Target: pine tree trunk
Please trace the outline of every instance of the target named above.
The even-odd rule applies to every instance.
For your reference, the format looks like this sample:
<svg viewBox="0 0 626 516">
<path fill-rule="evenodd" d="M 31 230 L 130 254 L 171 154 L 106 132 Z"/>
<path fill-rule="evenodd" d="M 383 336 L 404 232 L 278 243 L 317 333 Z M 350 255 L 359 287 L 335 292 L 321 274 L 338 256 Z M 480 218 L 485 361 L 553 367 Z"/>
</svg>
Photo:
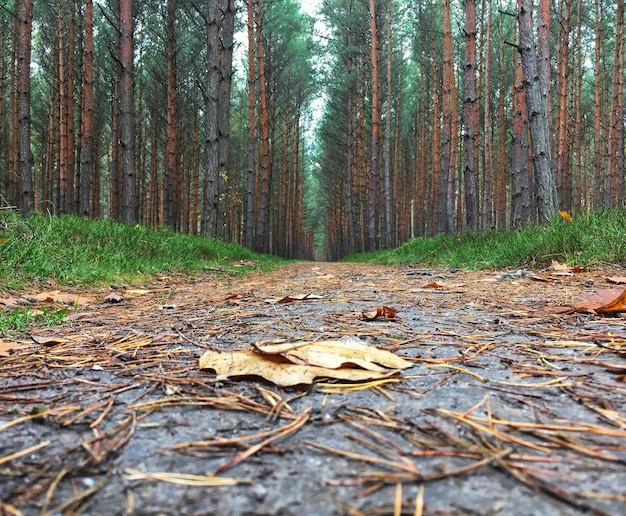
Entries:
<svg viewBox="0 0 626 516">
<path fill-rule="evenodd" d="M 252 248 L 254 244 L 256 229 L 256 216 L 255 203 L 256 181 L 256 167 L 255 163 L 256 147 L 255 143 L 256 125 L 255 111 L 256 101 L 256 79 L 255 56 L 254 13 L 254 0 L 247 0 L 247 24 L 248 46 L 248 96 L 247 137 L 246 182 L 246 211 L 244 225 L 244 237 L 243 241 L 245 246 Z"/>
<path fill-rule="evenodd" d="M 392 156 L 391 152 L 392 126 L 392 111 L 391 106 L 393 101 L 392 96 L 392 62 L 393 52 L 392 29 L 392 17 L 391 0 L 387 0 L 387 83 L 386 100 L 385 123 L 385 138 L 384 177 L 384 211 L 385 227 L 384 244 L 386 248 L 391 248 L 395 246 L 396 239 L 394 233 L 392 233 L 392 222 L 391 207 L 392 203 L 391 186 L 391 170 Z"/>
<path fill-rule="evenodd" d="M 527 112 L 522 69 L 519 57 L 513 96 L 513 115 L 511 161 L 511 226 L 515 229 L 519 229 L 530 221 L 530 213 L 531 207 L 529 177 L 529 135 L 527 119 Z"/>
<path fill-rule="evenodd" d="M 538 54 L 535 46 L 532 27 L 532 0 L 518 0 L 519 49 L 522 65 L 531 139 L 535 180 L 538 219 L 540 223 L 546 222 L 556 214 L 557 209 L 555 180 L 551 168 L 551 153 L 547 98 L 542 91 L 545 69 L 537 64 L 544 61 Z"/>
<path fill-rule="evenodd" d="M 90 216 L 90 196 L 92 188 L 94 161 L 94 133 L 93 129 L 94 105 L 94 52 L 93 29 L 93 0 L 86 0 L 84 18 L 83 81 L 83 102 L 81 118 L 81 133 L 79 179 L 79 201 L 78 214 L 86 217 Z"/>
<path fill-rule="evenodd" d="M 166 29 L 166 104 L 165 109 L 166 113 L 165 120 L 165 196 L 164 200 L 165 222 L 171 229 L 176 230 L 180 229 L 181 210 L 187 208 L 182 206 L 180 201 L 181 179 L 179 148 L 179 123 L 178 114 L 179 110 L 176 57 L 177 49 L 177 41 L 175 21 L 177 14 L 177 0 L 167 0 Z M 152 124 L 157 124 L 155 119 Z"/>
<path fill-rule="evenodd" d="M 570 114 L 567 109 L 569 84 L 569 41 L 571 9 L 571 0 L 564 0 L 564 12 L 561 18 L 561 27 L 558 52 L 558 79 L 557 90 L 558 98 L 556 150 L 555 165 L 555 172 L 559 204 L 562 210 L 570 211 L 572 203 L 572 183 L 569 148 Z"/>
<path fill-rule="evenodd" d="M 475 0 L 465 0 L 466 15 L 465 32 L 465 73 L 463 101 L 464 105 L 464 135 L 463 139 L 464 159 L 465 209 L 465 225 L 467 230 L 477 232 L 479 227 L 478 169 L 475 156 L 478 127 L 478 117 L 476 87 L 476 23 Z"/>
<path fill-rule="evenodd" d="M 219 67 L 219 49 L 218 0 L 209 0 L 206 7 L 207 39 L 207 82 L 205 92 L 206 99 L 205 106 L 205 143 L 206 165 L 203 187 L 202 222 L 201 232 L 205 237 L 217 237 L 217 229 L 219 198 L 219 166 L 218 111 Z"/>
<path fill-rule="evenodd" d="M 121 195 L 120 218 L 122 222 L 131 223 L 137 221 L 137 203 L 135 175 L 134 150 L 133 95 L 133 35 L 132 0 L 120 0 L 119 5 L 119 62 L 121 70 L 119 97 L 120 115 L 119 134 L 122 182 Z"/>
<path fill-rule="evenodd" d="M 370 55 L 371 59 L 371 122 L 370 171 L 369 194 L 367 216 L 367 249 L 372 250 L 376 248 L 377 226 L 377 198 L 378 182 L 380 174 L 381 110 L 380 95 L 380 77 L 379 66 L 380 62 L 376 5 L 375 0 L 369 0 L 369 10 L 371 41 Z"/>
<path fill-rule="evenodd" d="M 262 36 L 262 12 L 260 0 L 255 0 L 256 8 L 256 50 L 258 69 L 260 112 L 261 153 L 260 188 L 259 192 L 258 223 L 255 239 L 254 250 L 266 253 L 270 252 L 270 194 L 272 174 L 270 148 L 270 116 L 268 106 L 267 86 L 265 69 L 264 52 Z"/>
<path fill-rule="evenodd" d="M 220 49 L 220 57 L 218 95 L 218 133 L 219 175 L 218 180 L 220 196 L 226 191 L 226 181 L 229 175 L 230 136 L 231 88 L 233 71 L 232 66 L 234 42 L 235 0 L 221 0 Z M 226 228 L 225 209 L 219 209 L 218 222 L 220 228 Z M 217 233 L 225 238 L 227 236 L 222 229 L 218 229 Z"/>
<path fill-rule="evenodd" d="M 33 0 L 19 0 L 17 16 L 18 28 L 17 55 L 17 143 L 18 151 L 20 196 L 18 200 L 22 215 L 28 215 L 34 208 L 33 204 L 34 198 L 32 168 L 30 152 L 30 85 L 31 39 L 33 15 Z"/>
<path fill-rule="evenodd" d="M 604 202 L 606 206 L 616 207 L 623 203 L 624 149 L 624 1 L 617 1 L 616 26 L 612 88 L 611 110 L 609 118 L 608 145 L 608 165 L 605 178 L 606 190 Z"/>
</svg>

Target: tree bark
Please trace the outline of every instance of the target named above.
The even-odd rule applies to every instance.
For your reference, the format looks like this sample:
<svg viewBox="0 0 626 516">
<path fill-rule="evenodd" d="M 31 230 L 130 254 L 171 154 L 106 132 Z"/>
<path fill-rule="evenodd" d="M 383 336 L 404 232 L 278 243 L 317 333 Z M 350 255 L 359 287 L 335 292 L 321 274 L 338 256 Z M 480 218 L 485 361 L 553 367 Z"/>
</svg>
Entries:
<svg viewBox="0 0 626 516">
<path fill-rule="evenodd" d="M 181 215 L 181 187 L 179 119 L 178 115 L 179 109 L 176 54 L 177 50 L 176 20 L 177 12 L 177 0 L 167 0 L 166 29 L 166 80 L 165 155 L 165 169 L 164 214 L 165 222 L 171 229 L 176 230 L 180 229 Z M 156 118 L 152 123 L 156 125 Z"/>
<path fill-rule="evenodd" d="M 624 166 L 624 1 L 617 1 L 616 26 L 612 88 L 611 110 L 609 118 L 608 143 L 608 165 L 605 178 L 606 190 L 604 202 L 606 206 L 616 207 L 623 204 Z"/>
<path fill-rule="evenodd" d="M 220 40 L 218 100 L 218 142 L 219 170 L 218 184 L 220 196 L 226 191 L 226 183 L 230 173 L 229 163 L 230 159 L 230 118 L 231 104 L 232 66 L 234 42 L 235 0 L 221 0 L 220 33 Z M 226 222 L 224 218 L 226 210 L 218 208 L 218 223 L 221 228 L 226 228 Z M 217 234 L 227 239 L 228 234 L 222 229 Z"/>
<path fill-rule="evenodd" d="M 26 216 L 34 209 L 33 202 L 34 198 L 32 168 L 30 150 L 30 93 L 31 38 L 33 15 L 33 0 L 19 0 L 17 19 L 18 24 L 17 57 L 17 78 L 18 154 L 20 186 L 20 193 L 19 204 L 22 214 Z"/>
<path fill-rule="evenodd" d="M 119 141 L 121 156 L 122 195 L 120 217 L 122 222 L 132 223 L 137 221 L 137 198 L 136 193 L 134 153 L 133 90 L 134 81 L 133 48 L 133 33 L 132 0 L 119 0 L 119 63 L 121 70 L 119 104 L 120 108 Z"/>
<path fill-rule="evenodd" d="M 83 102 L 81 118 L 81 135 L 79 177 L 78 214 L 85 217 L 90 217 L 90 194 L 92 189 L 94 145 L 93 125 L 94 121 L 94 52 L 93 29 L 93 0 L 86 0 L 84 18 L 83 83 Z"/>
<path fill-rule="evenodd" d="M 441 199 L 439 209 L 446 212 L 438 216 L 438 231 L 451 232 L 455 230 L 454 215 L 457 140 L 458 134 L 456 87 L 454 69 L 453 47 L 450 16 L 450 0 L 442 0 L 443 64 L 442 118 L 441 172 L 440 183 L 440 193 Z"/>
<path fill-rule="evenodd" d="M 259 195 L 258 220 L 254 249 L 257 251 L 267 253 L 271 251 L 270 244 L 270 194 L 272 174 L 271 168 L 269 115 L 267 89 L 267 81 L 265 69 L 265 60 L 262 36 L 262 12 L 260 0 L 255 0 L 256 8 L 256 49 L 258 69 L 260 112 L 261 152 L 260 189 Z"/>
<path fill-rule="evenodd" d="M 369 0 L 369 13 L 371 40 L 370 56 L 371 60 L 371 119 L 370 176 L 367 221 L 368 230 L 367 237 L 367 249 L 372 250 L 376 248 L 377 225 L 377 212 L 376 214 L 378 182 L 380 174 L 381 107 L 380 96 L 380 74 L 379 70 L 380 60 L 376 7 L 376 0 Z"/>
<path fill-rule="evenodd" d="M 476 90 L 476 23 L 475 0 L 465 0 L 466 19 L 465 24 L 465 61 L 464 94 L 463 98 L 464 108 L 464 134 L 463 138 L 464 144 L 464 161 L 465 207 L 465 225 L 467 230 L 477 232 L 479 227 L 478 169 L 475 158 L 476 154 L 476 144 L 478 128 L 478 116 Z"/>
<path fill-rule="evenodd" d="M 247 24 L 248 46 L 248 103 L 247 126 L 246 193 L 246 212 L 244 224 L 244 245 L 249 248 L 253 248 L 256 229 L 255 204 L 256 182 L 256 170 L 255 159 L 256 147 L 255 143 L 256 125 L 255 109 L 256 103 L 256 78 L 255 55 L 254 12 L 254 0 L 247 0 Z"/>
<path fill-rule="evenodd" d="M 218 0 L 208 0 L 206 11 L 207 35 L 207 81 L 205 93 L 206 97 L 205 106 L 205 124 L 206 138 L 205 142 L 206 166 L 204 180 L 202 218 L 202 235 L 210 237 L 217 237 L 217 229 L 219 198 L 219 146 L 217 121 L 218 107 L 219 69 L 219 36 L 218 13 Z"/>
<path fill-rule="evenodd" d="M 392 15 L 391 0 L 387 0 L 387 83 L 386 100 L 385 123 L 385 138 L 384 177 L 384 186 L 385 226 L 384 244 L 386 248 L 391 248 L 395 246 L 396 240 L 395 235 L 392 231 L 392 212 L 391 177 L 392 157 L 391 150 L 392 128 L 392 112 L 391 105 L 393 101 L 392 82 L 393 41 L 392 40 Z"/>
<path fill-rule="evenodd" d="M 538 220 L 541 223 L 547 222 L 556 214 L 557 208 L 555 179 L 551 167 L 550 128 L 549 124 L 547 99 L 542 90 L 541 85 L 545 79 L 543 75 L 546 71 L 538 65 L 538 57 L 533 35 L 532 22 L 532 0 L 518 0 L 518 4 L 519 48 L 524 79 L 524 84 L 530 129 L 531 141 L 535 179 Z"/>
<path fill-rule="evenodd" d="M 523 73 L 520 59 L 518 58 L 517 72 L 513 95 L 513 117 L 511 159 L 511 226 L 515 229 L 519 229 L 530 221 L 530 213 L 531 207 L 529 177 L 529 138 L 525 92 L 524 91 Z"/>
<path fill-rule="evenodd" d="M 571 7 L 571 0 L 564 0 L 564 11 L 562 17 L 558 51 L 557 102 L 558 107 L 557 114 L 555 172 L 558 198 L 561 209 L 570 211 L 572 202 L 572 184 L 568 136 L 570 128 L 569 115 L 567 108 L 569 84 L 569 42 Z"/>
</svg>

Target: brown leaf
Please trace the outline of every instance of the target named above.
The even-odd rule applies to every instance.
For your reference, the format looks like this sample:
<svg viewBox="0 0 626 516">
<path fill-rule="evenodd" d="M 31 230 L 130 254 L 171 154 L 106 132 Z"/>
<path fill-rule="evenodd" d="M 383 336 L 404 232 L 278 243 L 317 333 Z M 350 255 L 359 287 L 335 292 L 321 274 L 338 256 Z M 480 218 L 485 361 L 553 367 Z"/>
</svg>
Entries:
<svg viewBox="0 0 626 516">
<path fill-rule="evenodd" d="M 574 309 L 573 312 L 586 312 L 604 315 L 626 312 L 626 290 L 620 293 L 620 289 L 608 289 L 599 291 L 593 296 L 589 297 L 584 304 Z"/>
<path fill-rule="evenodd" d="M 266 299 L 265 301 L 272 304 L 281 304 L 295 302 L 299 302 L 320 300 L 322 297 L 314 294 L 303 294 L 301 295 L 288 295 L 282 298 L 278 299 Z"/>
<path fill-rule="evenodd" d="M 125 298 L 119 294 L 115 292 L 112 292 L 104 298 L 105 301 L 109 303 L 120 303 Z"/>
<path fill-rule="evenodd" d="M 229 303 L 238 305 L 242 303 L 243 302 L 250 300 L 250 295 L 239 292 L 238 293 L 234 293 L 226 297 L 224 300 Z"/>
<path fill-rule="evenodd" d="M 383 319 L 386 320 L 395 320 L 397 317 L 396 310 L 390 307 L 384 306 L 380 306 L 375 309 L 370 311 L 362 312 L 361 319 L 367 321 L 371 321 Z"/>
<path fill-rule="evenodd" d="M 62 337 L 37 337 L 31 336 L 32 340 L 37 343 L 45 347 L 51 347 L 56 345 L 71 342 L 67 339 Z"/>
<path fill-rule="evenodd" d="M 12 308 L 18 305 L 19 303 L 19 299 L 14 297 L 10 297 L 8 298 L 4 298 L 0 299 L 0 305 L 3 305 L 8 308 Z"/>
<path fill-rule="evenodd" d="M 626 277 L 624 276 L 610 276 L 612 277 L 607 277 L 607 281 L 611 283 L 619 284 L 623 284 L 626 283 Z M 1 300 L 0 302 L 1 304 Z"/>
<path fill-rule="evenodd" d="M 587 269 L 583 267 L 577 266 L 569 266 L 562 264 L 555 260 L 552 260 L 551 269 L 556 272 L 552 274 L 557 275 L 566 275 L 568 276 L 577 273 L 585 272 Z"/>
<path fill-rule="evenodd" d="M 0 357 L 6 357 L 10 356 L 10 351 L 19 349 L 25 347 L 23 344 L 17 342 L 4 340 L 0 339 Z"/>
<path fill-rule="evenodd" d="M 435 282 L 430 282 L 432 283 L 428 283 L 422 286 L 422 288 L 427 289 L 442 289 L 446 288 L 445 285 Z"/>
<path fill-rule="evenodd" d="M 317 378 L 334 378 L 351 381 L 366 381 L 385 378 L 394 374 L 401 368 L 410 367 L 410 363 L 392 353 L 369 346 L 339 341 L 318 341 L 318 342 L 256 346 L 264 352 L 219 352 L 208 350 L 200 357 L 199 368 L 214 370 L 220 380 L 243 376 L 258 376 L 281 386 L 291 386 L 301 384 L 310 384 Z M 379 365 L 381 361 L 395 365 L 393 369 Z M 349 367 L 350 364 L 364 365 L 368 368 Z M 316 365 L 315 361 L 325 365 Z"/>
<path fill-rule="evenodd" d="M 31 296 L 36 300 L 45 303 L 60 303 L 70 305 L 76 304 L 83 305 L 90 303 L 91 299 L 77 294 L 69 293 L 65 293 L 58 291 L 52 291 L 50 292 L 44 292 Z"/>
<path fill-rule="evenodd" d="M 403 369 L 411 366 L 411 363 L 389 351 L 379 349 L 374 346 L 368 345 L 363 343 L 333 340 L 322 341 L 270 344 L 260 344 L 254 345 L 255 349 L 263 355 L 280 355 L 297 364 L 304 364 L 336 369 L 349 364 L 357 365 L 362 368 L 380 372 L 391 369 Z"/>
</svg>

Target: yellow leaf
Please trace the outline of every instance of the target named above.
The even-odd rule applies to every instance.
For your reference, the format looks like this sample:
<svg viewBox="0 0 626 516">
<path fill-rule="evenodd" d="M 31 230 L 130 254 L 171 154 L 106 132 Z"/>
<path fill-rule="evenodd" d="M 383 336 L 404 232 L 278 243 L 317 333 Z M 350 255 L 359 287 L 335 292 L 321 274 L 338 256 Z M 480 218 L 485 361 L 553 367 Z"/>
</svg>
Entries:
<svg viewBox="0 0 626 516">
<path fill-rule="evenodd" d="M 569 222 L 573 221 L 573 217 L 566 211 L 558 211 L 559 215 L 565 220 Z"/>
</svg>

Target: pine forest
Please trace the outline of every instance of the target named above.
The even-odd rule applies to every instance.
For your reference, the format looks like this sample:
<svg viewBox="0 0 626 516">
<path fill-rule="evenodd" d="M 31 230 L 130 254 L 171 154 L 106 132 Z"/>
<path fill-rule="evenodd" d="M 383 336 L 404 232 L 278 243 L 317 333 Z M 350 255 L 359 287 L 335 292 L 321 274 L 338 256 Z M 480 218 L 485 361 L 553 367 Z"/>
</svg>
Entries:
<svg viewBox="0 0 626 516">
<path fill-rule="evenodd" d="M 158 227 L 237 242 L 257 251 L 292 258 L 337 260 L 350 253 L 396 247 L 412 238 L 446 233 L 518 228 L 591 210 L 624 207 L 625 47 L 624 0 L 323 0 L 0 0 L 0 203 L 28 213 L 69 214 Z"/>
</svg>

